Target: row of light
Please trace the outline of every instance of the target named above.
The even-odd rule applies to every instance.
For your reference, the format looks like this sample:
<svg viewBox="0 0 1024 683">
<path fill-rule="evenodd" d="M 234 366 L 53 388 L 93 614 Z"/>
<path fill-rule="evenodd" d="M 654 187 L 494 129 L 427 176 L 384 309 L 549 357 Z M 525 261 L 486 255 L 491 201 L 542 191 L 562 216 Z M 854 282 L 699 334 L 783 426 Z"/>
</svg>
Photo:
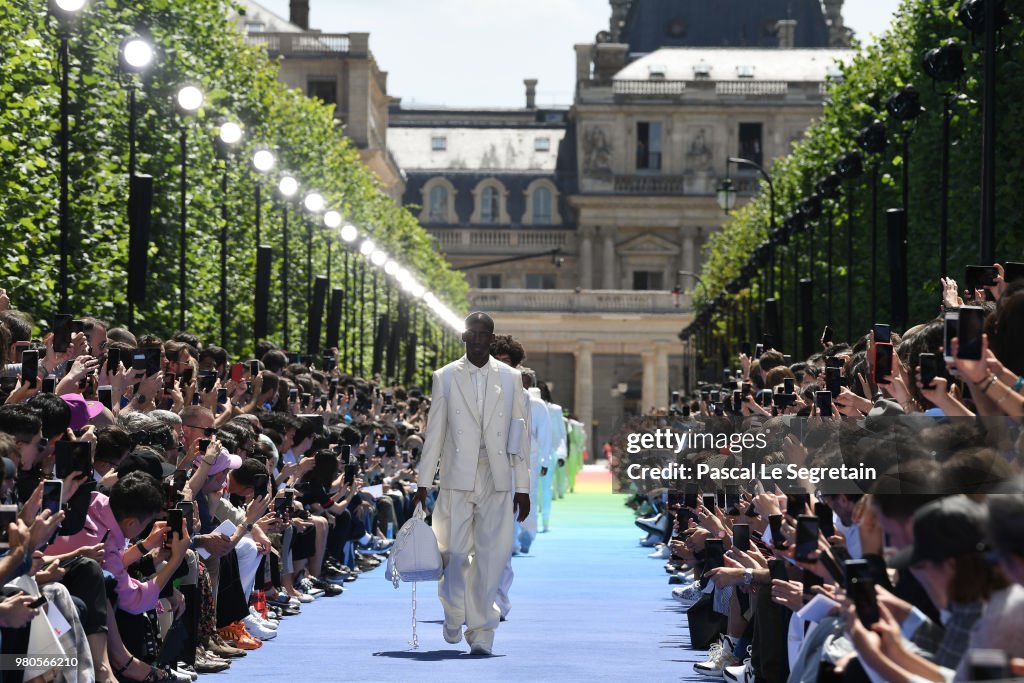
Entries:
<svg viewBox="0 0 1024 683">
<path fill-rule="evenodd" d="M 441 320 L 457 332 L 463 332 L 464 322 L 414 278 L 411 273 L 374 244 L 370 238 L 362 235 L 352 223 L 344 221 L 340 212 L 328 208 L 323 195 L 314 191 L 305 195 L 301 203 L 311 214 L 323 214 L 324 225 L 333 233 L 338 234 L 344 242 L 351 244 L 361 238 L 359 252 L 375 266 L 383 269 L 386 275 L 394 278 L 404 291 L 423 301 Z M 155 57 L 153 47 L 144 39 L 134 36 L 123 40 L 119 53 L 119 60 L 123 70 L 133 73 L 141 73 L 151 65 Z M 186 84 L 177 91 L 176 100 L 179 110 L 185 114 L 195 114 L 202 106 L 205 99 L 203 92 L 196 85 Z M 261 174 L 268 174 L 275 168 L 277 160 L 272 150 L 260 146 L 253 153 L 251 160 L 252 167 Z M 236 122 L 227 120 L 219 124 L 218 141 L 228 146 L 238 144 L 244 136 L 243 128 Z M 291 174 L 284 174 L 279 178 L 277 190 L 284 198 L 291 199 L 299 193 L 300 184 Z M 76 11 L 84 5 L 84 0 L 54 0 L 63 11 Z"/>
</svg>

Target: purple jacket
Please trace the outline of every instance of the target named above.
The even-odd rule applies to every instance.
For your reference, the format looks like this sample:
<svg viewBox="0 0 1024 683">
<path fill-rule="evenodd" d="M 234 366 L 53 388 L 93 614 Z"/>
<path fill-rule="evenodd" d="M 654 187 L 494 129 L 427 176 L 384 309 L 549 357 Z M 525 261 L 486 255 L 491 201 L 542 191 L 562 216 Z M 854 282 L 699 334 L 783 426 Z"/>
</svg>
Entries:
<svg viewBox="0 0 1024 683">
<path fill-rule="evenodd" d="M 102 567 L 116 578 L 117 607 L 131 614 L 140 614 L 155 608 L 159 599 L 161 588 L 155 580 L 141 582 L 129 576 L 123 563 L 122 555 L 126 548 L 127 541 L 113 514 L 107 496 L 93 491 L 85 524 L 81 531 L 71 536 L 57 536 L 56 540 L 47 550 L 48 554 L 55 555 L 69 553 L 81 547 L 98 544 L 109 530 Z"/>
</svg>

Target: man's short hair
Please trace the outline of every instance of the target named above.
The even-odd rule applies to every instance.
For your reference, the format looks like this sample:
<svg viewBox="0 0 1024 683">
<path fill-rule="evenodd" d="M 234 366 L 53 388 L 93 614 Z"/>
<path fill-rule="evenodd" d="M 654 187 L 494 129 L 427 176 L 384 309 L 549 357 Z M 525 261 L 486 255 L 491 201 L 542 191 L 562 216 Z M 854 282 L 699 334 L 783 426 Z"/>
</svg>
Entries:
<svg viewBox="0 0 1024 683">
<path fill-rule="evenodd" d="M 7 325 L 11 336 L 11 342 L 30 341 L 32 336 L 33 322 L 30 316 L 26 313 L 13 309 L 0 312 L 0 321 Z"/>
<path fill-rule="evenodd" d="M 269 351 L 277 349 L 277 346 L 272 341 L 262 340 L 257 342 L 254 348 L 254 355 L 255 359 L 260 360 Z"/>
<path fill-rule="evenodd" d="M 771 348 L 770 350 L 764 352 L 759 358 L 759 362 L 760 370 L 766 374 L 771 370 L 776 367 L 785 365 L 784 355 L 780 352 Z"/>
<path fill-rule="evenodd" d="M 131 438 L 125 430 L 115 425 L 109 425 L 95 429 L 95 434 L 97 441 L 94 460 L 111 463 L 117 465 L 132 446 Z"/>
<path fill-rule="evenodd" d="M 288 362 L 287 356 L 280 350 L 275 349 L 269 351 L 262 356 L 261 360 L 267 370 L 277 373 L 280 373 L 286 366 Z"/>
<path fill-rule="evenodd" d="M 482 323 L 487 329 L 487 331 L 493 334 L 494 328 L 494 323 L 490 316 L 485 313 L 477 311 L 469 314 L 465 319 L 464 323 L 467 330 L 475 323 Z"/>
<path fill-rule="evenodd" d="M 110 342 L 114 342 L 125 345 L 125 348 L 134 348 L 138 346 L 137 338 L 126 328 L 116 327 L 107 330 L 108 347 Z"/>
<path fill-rule="evenodd" d="M 254 485 L 256 476 L 261 474 L 268 475 L 269 473 L 265 464 L 259 460 L 254 458 L 247 458 L 242 463 L 240 467 L 231 473 L 232 480 L 239 485 L 248 487 Z"/>
<path fill-rule="evenodd" d="M 48 439 L 65 432 L 70 426 L 72 415 L 70 406 L 62 399 L 54 394 L 40 393 L 33 397 L 28 405 L 39 417 L 42 423 L 43 436 Z"/>
<path fill-rule="evenodd" d="M 987 502 L 989 511 L 988 520 L 990 539 L 997 550 L 1004 555 L 1013 555 L 1024 558 L 1024 494 L 1015 494 L 997 494 L 988 496 Z"/>
<path fill-rule="evenodd" d="M 37 413 L 24 404 L 9 404 L 0 406 L 0 431 L 14 436 L 34 436 L 39 433 L 42 427 L 42 421 Z"/>
<path fill-rule="evenodd" d="M 159 482 L 150 474 L 135 470 L 117 481 L 111 490 L 109 498 L 111 510 L 119 522 L 129 518 L 144 520 L 159 513 L 163 509 L 164 497 Z"/>
<path fill-rule="evenodd" d="M 218 346 L 208 345 L 199 352 L 198 359 L 201 362 L 208 358 L 212 359 L 215 366 L 222 366 L 227 364 L 228 360 L 228 355 L 226 350 Z"/>
</svg>

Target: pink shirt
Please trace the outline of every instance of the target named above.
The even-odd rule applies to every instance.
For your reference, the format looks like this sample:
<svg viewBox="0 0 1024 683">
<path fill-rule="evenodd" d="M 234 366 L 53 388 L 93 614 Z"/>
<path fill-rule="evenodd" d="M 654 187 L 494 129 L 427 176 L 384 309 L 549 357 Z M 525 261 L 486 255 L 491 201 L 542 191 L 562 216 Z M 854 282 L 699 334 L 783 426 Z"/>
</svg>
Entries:
<svg viewBox="0 0 1024 683">
<path fill-rule="evenodd" d="M 115 577 L 119 608 L 131 614 L 140 614 L 155 608 L 159 599 L 161 588 L 154 578 L 145 582 L 141 582 L 129 576 L 123 562 L 122 555 L 126 548 L 126 539 L 115 518 L 106 495 L 93 491 L 84 528 L 72 536 L 57 536 L 55 542 L 47 548 L 47 554 L 57 555 L 69 553 L 81 547 L 99 544 L 106 533 L 110 532 L 104 547 L 105 552 L 102 568 Z"/>
</svg>

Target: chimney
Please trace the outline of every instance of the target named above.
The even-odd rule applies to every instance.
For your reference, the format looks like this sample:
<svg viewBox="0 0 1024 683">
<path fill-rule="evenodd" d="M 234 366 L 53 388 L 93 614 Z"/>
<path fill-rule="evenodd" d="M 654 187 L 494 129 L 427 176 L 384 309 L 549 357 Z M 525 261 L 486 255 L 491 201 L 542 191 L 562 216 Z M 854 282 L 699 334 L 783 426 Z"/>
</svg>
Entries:
<svg viewBox="0 0 1024 683">
<path fill-rule="evenodd" d="M 536 108 L 536 88 L 538 81 L 537 79 L 525 79 L 524 82 L 526 89 L 526 108 L 531 110 Z"/>
<path fill-rule="evenodd" d="M 797 24 L 797 20 L 788 19 L 784 20 L 779 20 L 776 24 L 776 28 L 779 44 L 779 48 L 786 49 L 791 49 L 795 47 L 795 35 Z"/>
<path fill-rule="evenodd" d="M 309 30 L 309 0 L 290 0 L 290 22 L 300 27 L 305 30 Z"/>
</svg>

